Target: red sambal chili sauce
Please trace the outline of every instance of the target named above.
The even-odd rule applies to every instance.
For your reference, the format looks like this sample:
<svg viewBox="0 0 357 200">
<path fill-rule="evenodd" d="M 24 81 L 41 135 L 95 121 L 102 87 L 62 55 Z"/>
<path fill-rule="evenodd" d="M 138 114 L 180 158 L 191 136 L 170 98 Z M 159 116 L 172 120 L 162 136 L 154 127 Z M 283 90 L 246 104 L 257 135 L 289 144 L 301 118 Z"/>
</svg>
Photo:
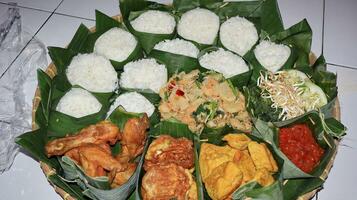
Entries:
<svg viewBox="0 0 357 200">
<path fill-rule="evenodd" d="M 310 173 L 319 163 L 324 153 L 324 149 L 319 146 L 314 137 L 311 130 L 307 124 L 298 124 L 288 127 L 280 128 L 279 135 L 279 146 L 283 153 L 300 169 L 306 173 Z"/>
</svg>

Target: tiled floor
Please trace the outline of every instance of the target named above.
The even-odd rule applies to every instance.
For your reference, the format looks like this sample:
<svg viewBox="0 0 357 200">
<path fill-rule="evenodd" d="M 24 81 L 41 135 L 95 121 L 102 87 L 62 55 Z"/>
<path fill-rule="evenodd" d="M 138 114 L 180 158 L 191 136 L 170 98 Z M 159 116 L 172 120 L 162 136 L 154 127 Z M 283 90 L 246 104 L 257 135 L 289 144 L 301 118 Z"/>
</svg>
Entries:
<svg viewBox="0 0 357 200">
<path fill-rule="evenodd" d="M 341 143 L 335 164 L 325 185 L 318 197 L 323 200 L 346 199 L 354 199 L 357 194 L 355 187 L 357 160 L 357 134 L 357 125 L 354 120 L 357 116 L 357 110 L 355 104 L 357 100 L 357 28 L 356 22 L 357 18 L 357 0 L 299 0 L 278 0 L 285 26 L 288 27 L 306 17 L 314 31 L 312 50 L 318 55 L 323 52 L 329 64 L 329 70 L 338 73 L 339 96 L 343 122 L 349 129 L 348 134 Z M 109 15 L 115 15 L 119 14 L 118 0 L 31 0 L 0 0 L 0 16 L 8 7 L 7 2 L 17 2 L 21 9 L 24 27 L 47 46 L 57 46 L 64 47 L 69 42 L 80 22 L 90 27 L 94 25 L 94 10 L 97 9 Z M 14 199 L 18 200 L 33 199 L 43 200 L 61 199 L 53 190 L 47 182 L 36 161 L 21 152 L 17 157 L 12 168 L 0 176 L 0 199 Z M 170 0 L 161 0 L 158 2 L 170 3 Z"/>
</svg>

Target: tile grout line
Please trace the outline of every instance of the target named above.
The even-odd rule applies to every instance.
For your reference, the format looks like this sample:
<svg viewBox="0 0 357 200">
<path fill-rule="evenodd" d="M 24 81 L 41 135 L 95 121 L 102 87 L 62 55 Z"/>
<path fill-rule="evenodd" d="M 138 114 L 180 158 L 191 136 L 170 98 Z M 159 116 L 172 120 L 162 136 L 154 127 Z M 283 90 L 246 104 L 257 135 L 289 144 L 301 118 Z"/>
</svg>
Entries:
<svg viewBox="0 0 357 200">
<path fill-rule="evenodd" d="M 333 65 L 332 66 L 344 68 L 348 69 L 357 70 L 357 67 L 348 66 L 344 65 L 338 64 L 328 62 L 325 64 L 329 65 Z"/>
<path fill-rule="evenodd" d="M 323 6 L 322 10 L 323 8 L 323 12 L 322 27 L 322 40 L 321 53 L 323 56 L 324 52 L 324 44 L 325 28 L 325 0 L 323 0 Z"/>
<path fill-rule="evenodd" d="M 96 21 L 93 19 L 88 18 L 72 15 L 59 12 L 54 12 L 55 14 L 64 16 L 76 18 L 81 19 L 83 19 L 91 21 Z M 30 7 L 19 5 L 17 5 L 17 7 L 26 9 L 39 11 L 42 12 L 51 13 L 54 11 L 50 11 L 37 8 Z M 8 3 L 0 2 L 0 4 L 11 6 L 13 6 L 12 4 Z"/>
<path fill-rule="evenodd" d="M 1 73 L 0 79 L 2 78 L 15 62 L 17 59 L 26 48 L 29 44 L 34 38 L 43 27 L 49 20 L 53 15 L 55 12 L 57 10 L 64 0 L 61 0 L 61 1 L 57 6 L 51 13 L 44 22 L 34 34 L 31 38 L 21 50 L 19 53 L 2 74 Z"/>
</svg>

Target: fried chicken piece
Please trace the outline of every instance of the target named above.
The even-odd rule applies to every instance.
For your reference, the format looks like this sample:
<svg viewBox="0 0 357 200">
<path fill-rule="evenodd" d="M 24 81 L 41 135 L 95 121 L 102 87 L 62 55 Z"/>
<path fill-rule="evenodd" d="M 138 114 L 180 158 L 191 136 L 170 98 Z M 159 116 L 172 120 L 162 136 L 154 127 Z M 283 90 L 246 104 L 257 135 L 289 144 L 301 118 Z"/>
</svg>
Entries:
<svg viewBox="0 0 357 200">
<path fill-rule="evenodd" d="M 114 158 L 108 150 L 104 149 L 98 145 L 90 144 L 89 145 L 81 146 L 71 150 L 71 151 L 67 152 L 67 156 L 77 161 L 77 162 L 84 170 L 87 175 L 93 177 L 102 176 L 106 175 L 106 171 L 111 171 L 109 172 L 115 171 L 116 173 L 124 171 L 128 167 L 126 163 L 121 163 Z"/>
<path fill-rule="evenodd" d="M 111 188 L 115 188 L 120 186 L 127 182 L 131 177 L 134 173 L 136 169 L 137 165 L 136 163 L 129 163 L 127 169 L 121 172 L 119 172 L 113 171 L 109 173 L 109 179 L 111 183 Z"/>
<path fill-rule="evenodd" d="M 72 149 L 66 152 L 64 155 L 69 157 L 78 164 L 80 163 L 80 159 L 79 150 L 78 148 L 73 148 L 75 149 Z M 109 154 L 111 154 L 111 150 L 109 145 L 105 143 L 101 143 L 103 144 L 98 144 L 98 146 L 102 148 L 104 150 Z"/>
<path fill-rule="evenodd" d="M 169 164 L 167 165 L 158 165 L 151 168 L 147 171 L 142 180 L 142 185 L 141 190 L 142 196 L 144 200 L 163 200 L 176 199 L 178 200 L 197 199 L 197 188 L 196 183 L 193 178 L 189 170 L 183 168 L 174 164 Z"/>
<path fill-rule="evenodd" d="M 192 141 L 185 138 L 174 138 L 168 135 L 162 135 L 156 139 L 151 143 L 145 156 L 144 168 L 146 171 L 150 168 L 156 165 L 164 165 L 168 164 L 173 163 L 186 169 L 191 169 L 194 165 L 194 154 L 193 145 Z"/>
<path fill-rule="evenodd" d="M 76 135 L 70 136 L 64 138 L 56 139 L 47 143 L 45 147 L 46 152 L 48 157 L 56 155 L 63 155 L 68 151 L 72 149 L 83 145 L 90 144 L 95 144 L 108 143 L 112 145 L 116 143 L 119 138 L 120 140 L 120 132 L 118 127 L 114 124 L 108 121 L 103 121 L 96 124 L 83 129 Z"/>
<path fill-rule="evenodd" d="M 130 159 L 129 160 L 136 157 L 141 154 L 142 154 L 147 136 L 147 130 L 149 127 L 149 120 L 146 114 L 144 114 L 143 117 L 139 118 L 134 118 L 128 119 L 128 120 L 125 124 L 123 131 L 122 137 L 120 142 L 122 146 L 122 150 L 121 154 L 119 154 L 117 158 L 120 160 L 120 158 L 124 157 L 128 157 Z"/>
</svg>

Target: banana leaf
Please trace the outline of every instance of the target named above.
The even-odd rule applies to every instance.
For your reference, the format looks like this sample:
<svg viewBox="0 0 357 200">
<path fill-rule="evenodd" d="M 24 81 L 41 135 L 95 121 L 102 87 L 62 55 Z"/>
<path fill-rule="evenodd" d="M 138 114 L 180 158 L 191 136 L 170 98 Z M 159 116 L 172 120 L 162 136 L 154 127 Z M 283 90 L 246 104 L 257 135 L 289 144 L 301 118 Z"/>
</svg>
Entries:
<svg viewBox="0 0 357 200">
<path fill-rule="evenodd" d="M 133 113 L 125 111 L 123 107 L 120 106 L 114 110 L 110 115 L 108 119 L 113 123 L 117 125 L 121 131 L 122 130 L 123 130 L 126 123 L 130 118 L 139 118 L 143 116 L 143 114 L 141 113 Z"/>
<path fill-rule="evenodd" d="M 40 108 L 41 106 L 41 111 L 43 112 L 43 116 L 44 120 L 43 123 L 47 124 L 49 120 L 49 115 L 51 107 L 52 91 L 52 81 L 50 77 L 43 71 L 40 69 L 38 69 L 37 72 L 38 82 L 38 86 L 40 91 L 41 99 L 39 106 Z"/>
<path fill-rule="evenodd" d="M 279 200 L 288 199 L 290 198 L 285 198 L 283 195 L 280 181 L 276 181 L 272 184 L 268 186 L 264 187 L 261 187 L 257 182 L 253 181 L 244 185 L 237 190 L 232 194 L 232 199 L 235 200 L 242 200 L 246 199 L 259 200 L 265 199 L 263 200 Z"/>
<path fill-rule="evenodd" d="M 282 172 L 282 177 L 285 179 L 291 179 L 308 178 L 307 182 L 311 181 L 313 185 L 315 180 L 319 178 L 324 171 L 328 163 L 331 159 L 336 150 L 336 146 L 334 142 L 333 137 L 324 130 L 324 123 L 321 118 L 317 112 L 312 112 L 304 115 L 298 118 L 289 121 L 289 123 L 267 123 L 260 120 L 255 121 L 255 127 L 260 133 L 264 140 L 265 140 L 272 144 L 275 152 L 284 160 L 284 164 Z M 278 128 L 283 127 L 290 126 L 299 123 L 304 123 L 308 125 L 311 129 L 317 142 L 325 151 L 324 155 L 319 164 L 313 171 L 309 174 L 303 172 L 292 163 L 284 154 L 279 148 L 278 133 Z M 283 188 L 289 186 L 289 184 L 284 184 Z"/>
<path fill-rule="evenodd" d="M 69 134 L 74 134 L 81 129 L 89 125 L 94 124 L 100 121 L 105 119 L 107 113 L 110 105 L 112 100 L 110 100 L 114 93 L 92 93 L 95 98 L 103 105 L 99 112 L 86 116 L 80 118 L 76 118 L 57 111 L 54 108 L 56 107 L 59 100 L 62 96 L 57 99 L 52 100 L 52 104 L 53 108 L 50 112 L 50 116 L 48 124 L 48 136 L 52 138 L 57 138 L 64 137 Z"/>
<path fill-rule="evenodd" d="M 123 15 L 123 19 L 124 23 L 129 31 L 136 36 L 141 46 L 148 55 L 156 44 L 163 40 L 170 39 L 174 38 L 175 34 L 175 30 L 169 34 L 158 34 L 148 33 L 137 31 L 132 27 L 130 21 L 135 19 L 148 10 L 158 10 L 166 12 L 173 16 L 171 12 L 171 7 L 166 5 L 161 4 L 142 0 L 135 1 L 127 0 L 120 0 L 120 8 Z"/>
<path fill-rule="evenodd" d="M 197 150 L 197 143 L 198 139 L 188 128 L 186 124 L 183 124 L 175 120 L 165 120 L 167 121 L 162 121 L 158 124 L 154 128 L 150 130 L 150 136 L 148 142 L 148 144 L 152 144 L 150 143 L 157 137 L 164 134 L 169 135 L 176 138 L 183 137 L 187 138 L 188 139 L 193 140 L 194 145 L 195 165 L 194 172 L 192 173 L 196 176 L 194 178 L 195 180 L 197 185 L 197 189 L 198 199 L 203 199 L 203 194 L 201 177 L 199 171 L 198 157 Z M 136 199 L 142 199 L 141 192 L 142 179 L 145 173 L 145 171 L 141 164 L 141 169 L 139 177 L 137 181 L 135 195 L 136 193 Z M 148 149 L 148 145 L 144 150 L 144 155 L 145 155 Z"/>
<path fill-rule="evenodd" d="M 195 69 L 198 69 L 199 64 L 197 59 L 195 58 L 163 51 L 154 49 L 150 52 L 149 56 L 154 58 L 165 65 L 168 71 L 168 76 L 171 77 L 172 75 L 183 71 L 187 73 Z"/>
<path fill-rule="evenodd" d="M 173 10 L 176 12 L 180 12 L 182 13 L 195 8 L 200 6 L 200 0 L 173 0 Z"/>
</svg>

